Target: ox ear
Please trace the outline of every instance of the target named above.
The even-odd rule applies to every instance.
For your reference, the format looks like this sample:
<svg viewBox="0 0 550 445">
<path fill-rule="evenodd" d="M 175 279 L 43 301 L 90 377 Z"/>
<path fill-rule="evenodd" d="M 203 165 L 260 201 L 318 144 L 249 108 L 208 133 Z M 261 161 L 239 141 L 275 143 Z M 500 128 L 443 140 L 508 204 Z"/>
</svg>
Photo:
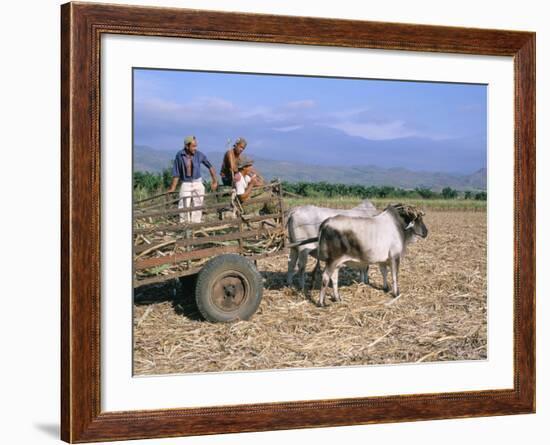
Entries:
<svg viewBox="0 0 550 445">
<path fill-rule="evenodd" d="M 405 228 L 405 230 L 409 230 L 410 229 L 414 226 L 415 220 L 411 220 Z"/>
</svg>

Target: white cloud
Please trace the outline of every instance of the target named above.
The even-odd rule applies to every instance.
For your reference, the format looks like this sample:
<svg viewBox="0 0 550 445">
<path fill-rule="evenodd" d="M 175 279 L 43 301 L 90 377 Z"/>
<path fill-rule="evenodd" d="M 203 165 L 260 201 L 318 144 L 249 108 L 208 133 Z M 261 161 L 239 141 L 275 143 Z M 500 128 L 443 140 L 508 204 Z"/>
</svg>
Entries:
<svg viewBox="0 0 550 445">
<path fill-rule="evenodd" d="M 334 128 L 339 129 L 351 136 L 356 136 L 372 140 L 386 140 L 417 136 L 421 135 L 416 131 L 407 127 L 403 121 L 391 121 L 389 122 L 380 123 L 368 122 L 342 122 L 329 125 L 327 126 Z"/>
<path fill-rule="evenodd" d="M 239 114 L 239 110 L 232 102 L 216 97 L 199 97 L 187 102 L 183 103 L 162 99 L 152 98 L 135 103 L 136 114 L 142 117 L 147 121 L 182 122 L 191 124 L 208 122 L 211 123 L 232 121 L 235 114 Z"/>
<path fill-rule="evenodd" d="M 355 119 L 359 118 L 361 115 L 372 110 L 368 107 L 360 107 L 362 108 L 357 108 L 344 110 L 332 111 L 327 114 L 331 117 L 342 120 Z"/>
<path fill-rule="evenodd" d="M 261 105 L 245 109 L 241 104 L 236 104 L 220 97 L 198 97 L 184 103 L 156 98 L 152 98 L 136 103 L 136 114 L 140 123 L 158 127 L 208 125 L 212 126 L 225 125 L 253 126 L 259 128 L 264 127 L 280 132 L 289 132 L 298 130 L 308 125 L 317 125 L 337 129 L 349 135 L 372 140 L 386 140 L 410 137 L 422 137 L 439 140 L 450 138 L 445 135 L 430 134 L 402 120 L 393 120 L 378 116 L 368 106 L 351 109 L 338 110 L 322 113 L 317 110 L 315 101 L 308 99 L 300 100 L 273 107 Z"/>
<path fill-rule="evenodd" d="M 283 127 L 273 128 L 273 130 L 281 132 L 288 132 L 297 130 L 303 128 L 303 125 L 290 125 L 292 126 L 287 126 Z"/>
<path fill-rule="evenodd" d="M 187 102 L 182 103 L 158 98 L 150 98 L 141 102 L 138 102 L 138 105 L 147 111 L 187 111 L 197 109 L 207 109 L 211 111 L 228 111 L 234 109 L 235 107 L 232 103 L 223 99 L 215 97 L 199 97 Z"/>
<path fill-rule="evenodd" d="M 152 98 L 136 102 L 135 107 L 137 116 L 147 121 L 161 121 L 166 123 L 177 122 L 191 125 L 208 123 L 213 125 L 228 123 L 270 125 L 277 124 L 284 130 L 288 127 L 293 127 L 315 119 L 311 109 L 316 106 L 314 100 L 303 100 L 290 102 L 277 107 L 259 106 L 246 108 L 219 97 L 199 97 L 183 103 L 164 99 Z"/>
</svg>

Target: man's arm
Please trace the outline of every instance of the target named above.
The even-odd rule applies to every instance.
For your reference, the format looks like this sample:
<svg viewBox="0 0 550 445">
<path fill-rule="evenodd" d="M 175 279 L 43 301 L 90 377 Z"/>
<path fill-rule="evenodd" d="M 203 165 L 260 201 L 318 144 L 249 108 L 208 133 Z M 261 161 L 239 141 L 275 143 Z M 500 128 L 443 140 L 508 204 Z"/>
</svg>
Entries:
<svg viewBox="0 0 550 445">
<path fill-rule="evenodd" d="M 254 185 L 259 186 L 264 185 L 265 182 L 263 178 L 253 166 L 251 169 L 251 173 L 255 176 L 253 176 L 256 182 L 256 184 Z"/>
<path fill-rule="evenodd" d="M 172 178 L 172 182 L 167 192 L 169 193 L 174 192 L 176 191 L 176 187 L 177 187 L 179 181 L 179 177 L 175 176 Z"/>
<path fill-rule="evenodd" d="M 213 166 L 209 166 L 211 167 L 209 169 L 212 180 L 211 183 L 211 189 L 214 191 L 216 191 L 218 186 L 215 169 L 214 170 Z"/>
<path fill-rule="evenodd" d="M 238 172 L 238 168 L 237 167 L 233 149 L 232 149 L 228 151 L 228 156 L 230 168 L 233 175 Z"/>
<path fill-rule="evenodd" d="M 215 170 L 213 166 L 204 154 L 201 153 L 202 159 L 201 158 L 201 163 L 206 167 L 207 167 L 210 173 L 212 179 L 211 184 L 211 188 L 213 191 L 217 190 L 218 183 L 217 182 Z"/>
<path fill-rule="evenodd" d="M 240 195 L 239 196 L 239 197 L 242 203 L 243 202 L 249 199 L 251 193 L 253 188 L 253 185 L 252 180 L 248 185 L 244 193 Z"/>
<path fill-rule="evenodd" d="M 231 149 L 228 153 L 228 158 L 233 182 L 236 181 L 240 180 L 240 175 L 234 153 L 233 149 Z"/>
<path fill-rule="evenodd" d="M 173 192 L 175 191 L 178 184 L 179 179 L 180 175 L 180 170 L 179 165 L 177 159 L 177 154 L 176 157 L 173 162 L 172 174 L 173 178 L 172 177 L 172 182 L 167 192 Z"/>
<path fill-rule="evenodd" d="M 244 193 L 240 195 L 239 196 L 240 200 L 243 202 L 249 199 L 251 193 L 254 187 L 258 185 L 258 178 L 256 177 L 252 177 Z"/>
</svg>

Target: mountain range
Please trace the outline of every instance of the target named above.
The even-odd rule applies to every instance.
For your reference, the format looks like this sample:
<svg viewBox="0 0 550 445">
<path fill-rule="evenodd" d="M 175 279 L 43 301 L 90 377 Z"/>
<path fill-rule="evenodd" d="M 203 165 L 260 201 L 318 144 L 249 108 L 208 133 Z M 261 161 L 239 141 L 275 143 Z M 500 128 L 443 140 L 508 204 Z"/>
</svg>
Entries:
<svg viewBox="0 0 550 445">
<path fill-rule="evenodd" d="M 445 187 L 449 187 L 459 190 L 486 190 L 487 184 L 487 173 L 486 168 L 479 168 L 470 173 L 459 173 L 431 170 L 418 170 L 413 167 L 394 167 L 383 165 L 352 163 L 347 163 L 343 165 L 322 165 L 300 161 L 289 162 L 288 160 L 274 159 L 253 156 L 256 169 L 268 180 L 275 178 L 292 182 L 314 182 L 325 181 L 331 183 L 356 184 L 381 186 L 385 185 L 408 189 L 419 188 L 428 188 L 438 192 Z M 134 171 L 141 171 L 158 172 L 171 165 L 175 152 L 154 149 L 143 145 L 134 145 Z M 201 147 L 201 149 L 215 166 L 218 172 L 223 156 L 223 151 L 210 151 Z M 209 175 L 205 170 L 202 176 L 209 179 Z M 393 152 L 393 157 L 398 156 Z"/>
</svg>

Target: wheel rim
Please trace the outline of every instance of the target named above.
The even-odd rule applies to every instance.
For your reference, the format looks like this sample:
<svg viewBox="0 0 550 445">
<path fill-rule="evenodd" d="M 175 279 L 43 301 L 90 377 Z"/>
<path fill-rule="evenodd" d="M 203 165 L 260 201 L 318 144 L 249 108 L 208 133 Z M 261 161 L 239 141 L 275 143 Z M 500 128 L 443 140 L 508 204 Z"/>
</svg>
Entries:
<svg viewBox="0 0 550 445">
<path fill-rule="evenodd" d="M 211 291 L 211 296 L 212 302 L 218 310 L 228 313 L 236 312 L 249 298 L 250 292 L 250 286 L 245 276 L 236 271 L 229 271 L 220 276 L 213 285 Z"/>
</svg>

